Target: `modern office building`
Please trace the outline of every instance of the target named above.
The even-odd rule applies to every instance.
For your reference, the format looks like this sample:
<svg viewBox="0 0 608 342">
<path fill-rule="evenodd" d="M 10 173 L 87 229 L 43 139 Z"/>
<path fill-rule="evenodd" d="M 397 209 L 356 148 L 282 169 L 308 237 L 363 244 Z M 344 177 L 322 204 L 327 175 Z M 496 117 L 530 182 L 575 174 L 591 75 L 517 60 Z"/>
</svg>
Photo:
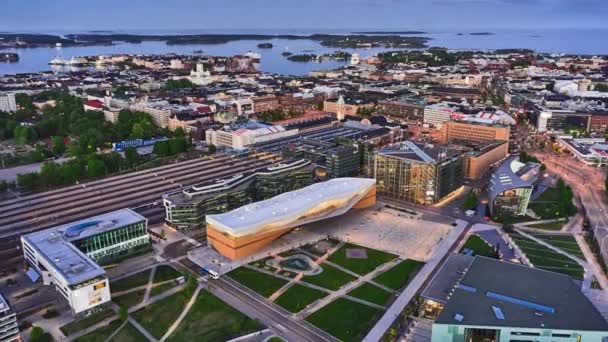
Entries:
<svg viewBox="0 0 608 342">
<path fill-rule="evenodd" d="M 366 178 L 336 178 L 325 182 L 317 183 L 301 189 L 285 193 L 264 201 L 252 203 L 226 213 L 207 216 L 207 235 L 208 243 L 224 256 L 232 260 L 242 258 L 254 253 L 274 240 L 295 228 L 305 224 L 341 215 L 345 213 L 352 208 L 362 208 L 371 206 L 375 204 L 375 180 Z"/>
<path fill-rule="evenodd" d="M 15 342 L 22 341 L 19 330 L 19 327 L 17 319 L 16 314 L 12 309 L 1 293 L 0 294 L 0 342 Z"/>
<path fill-rule="evenodd" d="M 354 176 L 358 175 L 361 167 L 362 155 L 358 145 L 340 145 L 336 143 L 317 139 L 302 139 L 298 141 L 291 142 L 283 146 L 282 152 L 283 158 L 296 159 L 307 159 L 324 169 L 329 177 L 337 177 Z"/>
<path fill-rule="evenodd" d="M 437 104 L 429 105 L 424 107 L 423 119 L 423 123 L 435 127 L 440 127 L 446 122 L 450 120 L 452 115 L 454 115 L 456 112 L 452 107 L 442 103 Z"/>
<path fill-rule="evenodd" d="M 111 261 L 140 251 L 149 247 L 150 241 L 147 229 L 147 219 L 129 209 L 124 209 L 26 235 L 21 237 L 24 256 L 29 268 L 27 274 L 34 282 L 41 278 L 44 285 L 54 285 L 56 289 L 66 300 L 74 314 L 84 313 L 110 301 L 110 292 L 105 270 L 98 265 L 101 263 Z"/>
<path fill-rule="evenodd" d="M 464 174 L 463 161 L 463 152 L 449 147 L 419 144 L 411 141 L 406 141 L 397 145 L 381 149 L 373 154 L 371 170 L 374 177 L 377 181 L 377 193 L 389 198 L 419 204 L 430 205 L 438 202 L 443 198 L 461 187 L 463 183 Z"/>
<path fill-rule="evenodd" d="M 510 134 L 510 127 L 505 125 L 475 121 L 448 121 L 442 125 L 442 143 L 446 143 L 453 140 L 476 141 L 495 141 L 497 140 L 508 141 Z"/>
<path fill-rule="evenodd" d="M 519 216 L 525 215 L 535 183 L 538 178 L 540 171 L 540 164 L 536 163 L 521 163 L 517 156 L 512 156 L 504 161 L 492 175 L 490 181 L 488 192 L 490 213 L 494 216 L 509 215 Z"/>
<path fill-rule="evenodd" d="M 464 142 L 460 141 L 451 143 L 449 146 L 455 148 L 461 148 L 464 153 L 464 177 L 471 180 L 479 180 L 488 175 L 492 167 L 498 164 L 508 156 L 508 151 L 509 145 L 507 141 L 494 141 L 472 142 Z"/>
<path fill-rule="evenodd" d="M 253 202 L 267 199 L 285 192 L 299 189 L 313 183 L 313 175 L 314 167 L 309 160 L 302 159 L 283 162 L 269 167 L 260 168 L 227 178 L 218 179 L 195 185 L 183 191 L 162 195 L 166 213 L 165 220 L 167 224 L 181 231 L 205 228 L 205 215 L 223 213 Z"/>
<path fill-rule="evenodd" d="M 559 108 L 542 107 L 536 106 L 531 117 L 536 121 L 536 129 L 538 132 L 563 133 L 573 129 L 580 131 L 589 131 L 591 124 L 591 113 L 580 112 Z"/>
<path fill-rule="evenodd" d="M 510 263 L 484 257 L 476 256 L 469 266 L 463 269 L 457 267 L 443 268 L 439 273 L 457 271 L 443 285 L 437 282 L 441 277 L 436 276 L 429 284 L 437 288 L 431 292 L 446 293 L 444 306 L 437 315 L 432 327 L 432 342 L 506 341 L 579 342 L 595 341 L 599 342 L 608 340 L 608 324 L 599 312 L 581 291 L 579 285 L 566 275 L 532 268 L 521 264 Z M 465 259 L 459 266 L 467 264 Z"/>
</svg>

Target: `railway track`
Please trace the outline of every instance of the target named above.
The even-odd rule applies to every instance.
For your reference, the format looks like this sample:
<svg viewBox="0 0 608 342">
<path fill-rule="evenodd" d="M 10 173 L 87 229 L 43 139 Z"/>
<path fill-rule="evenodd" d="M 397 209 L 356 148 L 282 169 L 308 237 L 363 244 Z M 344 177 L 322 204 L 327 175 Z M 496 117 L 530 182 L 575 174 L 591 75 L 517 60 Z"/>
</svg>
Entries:
<svg viewBox="0 0 608 342">
<path fill-rule="evenodd" d="M 17 241 L 20 235 L 118 209 L 148 206 L 140 210 L 151 220 L 162 221 L 163 210 L 161 203 L 162 194 L 171 191 L 177 191 L 184 187 L 216 178 L 230 176 L 250 169 L 269 165 L 277 161 L 279 157 L 269 154 L 254 154 L 246 156 L 238 157 L 221 156 L 217 158 L 203 158 L 123 175 L 39 194 L 29 195 L 13 201 L 0 202 L 0 239 L 7 241 Z M 0 251 L 4 250 L 0 245 Z"/>
</svg>

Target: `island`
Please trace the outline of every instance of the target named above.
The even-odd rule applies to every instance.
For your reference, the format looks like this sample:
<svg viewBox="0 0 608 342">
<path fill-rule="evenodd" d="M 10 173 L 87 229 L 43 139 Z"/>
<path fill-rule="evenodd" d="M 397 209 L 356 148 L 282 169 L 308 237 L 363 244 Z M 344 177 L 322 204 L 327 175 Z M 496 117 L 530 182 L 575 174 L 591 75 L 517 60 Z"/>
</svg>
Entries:
<svg viewBox="0 0 608 342">
<path fill-rule="evenodd" d="M 293 53 L 289 52 L 286 51 L 286 52 L 281 53 L 282 56 L 287 57 L 293 55 Z"/>
<path fill-rule="evenodd" d="M 257 44 L 257 47 L 261 49 L 269 49 L 273 48 L 273 44 L 271 43 L 259 43 L 261 44 Z"/>
<path fill-rule="evenodd" d="M 399 34 L 397 35 L 406 34 L 411 34 L 415 35 L 420 34 L 428 34 L 428 32 L 420 31 L 362 31 L 358 32 L 352 32 L 355 34 Z"/>
<path fill-rule="evenodd" d="M 346 60 L 351 57 L 351 53 L 344 51 L 336 51 L 332 53 L 328 53 L 321 55 L 313 54 L 309 53 L 305 53 L 294 55 L 289 52 L 287 56 L 284 52 L 283 55 L 287 57 L 288 60 L 296 62 L 308 62 L 312 61 L 335 60 Z"/>
<path fill-rule="evenodd" d="M 484 36 L 495 35 L 495 33 L 491 32 L 473 32 L 468 34 L 478 36 Z"/>
</svg>

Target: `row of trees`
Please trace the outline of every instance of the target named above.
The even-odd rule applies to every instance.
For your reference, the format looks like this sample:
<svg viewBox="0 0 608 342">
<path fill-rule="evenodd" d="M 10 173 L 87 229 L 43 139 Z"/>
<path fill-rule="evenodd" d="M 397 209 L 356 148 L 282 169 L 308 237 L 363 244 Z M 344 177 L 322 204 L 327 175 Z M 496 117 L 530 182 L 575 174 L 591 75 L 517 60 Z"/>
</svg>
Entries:
<svg viewBox="0 0 608 342">
<path fill-rule="evenodd" d="M 290 110 L 284 111 L 286 110 L 277 109 L 271 110 L 255 114 L 258 120 L 268 122 L 277 121 L 300 116 L 302 113 L 298 111 Z"/>
<path fill-rule="evenodd" d="M 54 137 L 73 137 L 79 149 L 72 152 L 86 153 L 93 151 L 99 147 L 109 147 L 110 142 L 131 139 L 146 139 L 162 135 L 170 135 L 169 131 L 159 129 L 147 113 L 122 110 L 119 114 L 116 124 L 105 121 L 103 113 L 96 111 L 85 111 L 82 99 L 62 91 L 50 91 L 31 96 L 19 94 L 17 95 L 20 108 L 15 114 L 0 113 L 0 139 L 7 139 L 14 138 L 17 144 L 32 144 L 41 139 L 48 139 Z M 55 106 L 44 106 L 39 116 L 33 105 L 33 101 L 43 101 L 45 100 L 55 100 Z"/>
</svg>

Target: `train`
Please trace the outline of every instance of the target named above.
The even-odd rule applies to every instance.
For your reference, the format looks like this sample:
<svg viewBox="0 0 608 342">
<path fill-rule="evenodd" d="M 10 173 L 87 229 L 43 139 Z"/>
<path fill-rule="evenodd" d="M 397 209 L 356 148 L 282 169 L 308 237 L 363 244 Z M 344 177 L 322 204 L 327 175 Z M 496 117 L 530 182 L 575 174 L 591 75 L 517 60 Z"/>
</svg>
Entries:
<svg viewBox="0 0 608 342">
<path fill-rule="evenodd" d="M 165 137 L 159 137 L 161 138 L 145 139 L 138 139 L 128 140 L 117 142 L 112 143 L 112 150 L 118 152 L 123 151 L 126 147 L 130 147 L 130 146 L 138 148 L 139 147 L 149 146 L 153 145 L 157 142 L 169 140 Z"/>
</svg>

